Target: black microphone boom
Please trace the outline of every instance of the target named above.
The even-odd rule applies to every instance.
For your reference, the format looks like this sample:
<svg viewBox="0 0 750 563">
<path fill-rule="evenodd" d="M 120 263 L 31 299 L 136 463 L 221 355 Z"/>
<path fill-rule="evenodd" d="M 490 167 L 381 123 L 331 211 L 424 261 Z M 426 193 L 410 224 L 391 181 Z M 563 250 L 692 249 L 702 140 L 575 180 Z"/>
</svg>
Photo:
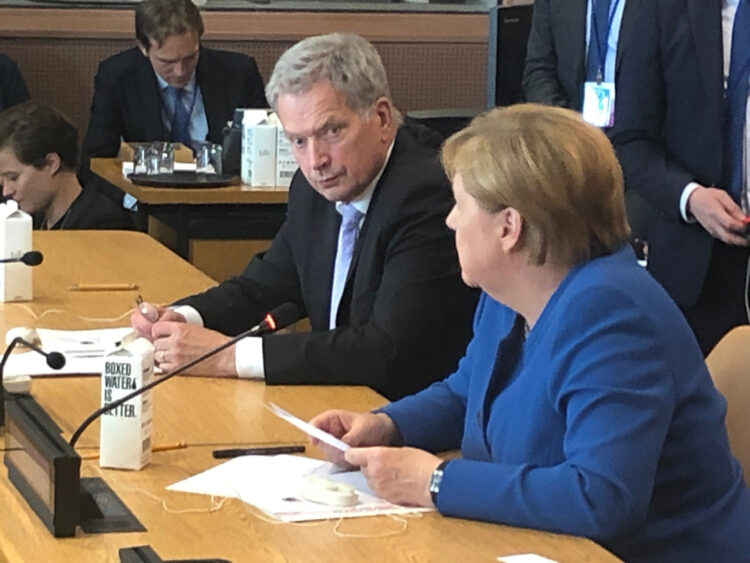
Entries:
<svg viewBox="0 0 750 563">
<path fill-rule="evenodd" d="M 43 259 L 43 254 L 38 251 L 28 251 L 21 256 L 16 258 L 10 258 L 0 259 L 0 263 L 12 263 L 19 262 L 23 263 L 28 266 L 36 266 L 42 263 Z"/>
<path fill-rule="evenodd" d="M 13 350 L 17 345 L 21 344 L 42 355 L 46 358 L 47 365 L 53 369 L 58 370 L 65 366 L 66 361 L 64 355 L 59 352 L 51 352 L 47 353 L 40 348 L 20 337 L 15 337 L 10 343 L 6 349 L 0 362 L 0 427 L 4 426 L 4 392 L 5 394 L 3 375 L 5 366 Z"/>
<path fill-rule="evenodd" d="M 297 321 L 301 317 L 298 309 L 293 303 L 285 303 L 267 313 L 261 322 L 244 332 L 234 337 L 220 346 L 177 368 L 146 385 L 96 410 L 84 420 L 72 435 L 69 441 L 69 446 L 74 447 L 80 436 L 92 422 L 105 413 L 125 403 L 133 398 L 202 362 L 207 359 L 232 346 L 246 337 L 264 335 L 281 329 Z"/>
</svg>

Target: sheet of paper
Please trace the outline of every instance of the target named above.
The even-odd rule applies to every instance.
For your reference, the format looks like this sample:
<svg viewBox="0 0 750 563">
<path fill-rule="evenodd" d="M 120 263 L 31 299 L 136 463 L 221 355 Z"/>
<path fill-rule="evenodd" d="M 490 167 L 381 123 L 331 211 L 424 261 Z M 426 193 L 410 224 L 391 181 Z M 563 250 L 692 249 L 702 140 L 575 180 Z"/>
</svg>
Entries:
<svg viewBox="0 0 750 563">
<path fill-rule="evenodd" d="M 327 444 L 343 452 L 347 451 L 351 446 L 338 439 L 326 432 L 315 427 L 291 414 L 274 403 L 270 403 L 270 409 L 278 416 L 301 430 L 310 436 L 314 437 Z"/>
<path fill-rule="evenodd" d="M 359 501 L 355 506 L 341 507 L 314 503 L 303 499 L 301 493 L 306 477 L 312 474 L 319 474 L 321 467 L 331 463 L 301 456 L 279 455 L 275 456 L 244 456 L 236 458 L 180 482 L 167 486 L 169 490 L 236 498 L 256 507 L 272 517 L 285 522 L 307 521 L 332 518 L 429 511 L 430 510 L 399 506 L 377 498 L 367 484 L 360 471 L 330 474 L 327 478 L 333 481 L 347 483 L 357 490 Z"/>
<path fill-rule="evenodd" d="M 132 328 L 128 327 L 117 328 L 75 331 L 69 331 L 45 329 L 35 329 L 41 341 L 41 348 L 47 352 L 55 351 L 60 352 L 65 356 L 66 362 L 65 366 L 59 370 L 54 370 L 47 365 L 45 357 L 33 351 L 12 354 L 9 358 L 4 371 L 4 376 L 10 377 L 19 376 L 48 376 L 78 374 L 97 374 L 101 372 L 103 355 L 110 351 L 128 334 L 132 332 Z"/>
<path fill-rule="evenodd" d="M 508 556 L 504 556 L 498 557 L 498 561 L 504 563 L 558 563 L 557 561 L 550 559 L 544 557 L 536 554 L 529 553 L 527 554 L 521 554 Z"/>
</svg>

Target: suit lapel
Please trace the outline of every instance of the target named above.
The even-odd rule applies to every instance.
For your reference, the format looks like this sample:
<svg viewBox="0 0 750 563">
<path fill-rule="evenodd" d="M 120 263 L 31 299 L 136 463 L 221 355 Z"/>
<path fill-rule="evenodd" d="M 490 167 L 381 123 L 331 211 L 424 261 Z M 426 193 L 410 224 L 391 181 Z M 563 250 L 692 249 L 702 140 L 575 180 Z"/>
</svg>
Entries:
<svg viewBox="0 0 750 563">
<path fill-rule="evenodd" d="M 623 12 L 617 47 L 615 70 L 615 77 L 619 70 L 623 55 L 627 48 L 628 40 L 633 29 L 637 13 L 641 0 L 620 0 L 625 2 Z M 646 0 L 649 1 L 656 1 L 654 0 Z"/>
<path fill-rule="evenodd" d="M 322 278 L 320 283 L 324 290 L 319 293 L 324 300 L 320 309 L 325 313 L 321 317 L 324 321 L 326 327 L 328 327 L 330 316 L 332 287 L 335 263 L 338 248 L 338 236 L 342 217 L 337 211 L 333 203 L 325 202 L 322 214 L 322 241 L 321 266 L 319 270 Z M 346 287 L 342 299 L 342 304 L 346 291 Z M 341 304 L 338 311 L 341 312 Z"/>
<path fill-rule="evenodd" d="M 714 97 L 717 85 L 723 90 L 723 51 L 721 13 L 721 2 L 717 0 L 710 1 L 702 0 L 688 0 L 688 11 L 692 36 L 695 42 L 696 50 L 702 75 L 704 87 L 710 99 Z M 718 36 L 719 41 L 715 41 Z"/>
<path fill-rule="evenodd" d="M 201 47 L 201 51 L 196 72 L 198 85 L 200 89 L 201 93 L 208 126 L 208 139 L 216 138 L 223 128 L 222 117 L 222 108 L 226 107 L 228 102 L 224 100 L 223 94 L 226 90 L 224 86 L 222 78 L 216 74 L 211 66 L 210 57 L 205 49 Z"/>
<path fill-rule="evenodd" d="M 137 87 L 137 91 L 142 98 L 139 110 L 140 118 L 144 120 L 148 132 L 147 137 L 157 139 L 165 139 L 169 136 L 162 119 L 162 103 L 161 96 L 156 78 L 155 73 L 149 59 L 138 52 L 140 58 L 140 62 L 138 66 Z"/>
</svg>

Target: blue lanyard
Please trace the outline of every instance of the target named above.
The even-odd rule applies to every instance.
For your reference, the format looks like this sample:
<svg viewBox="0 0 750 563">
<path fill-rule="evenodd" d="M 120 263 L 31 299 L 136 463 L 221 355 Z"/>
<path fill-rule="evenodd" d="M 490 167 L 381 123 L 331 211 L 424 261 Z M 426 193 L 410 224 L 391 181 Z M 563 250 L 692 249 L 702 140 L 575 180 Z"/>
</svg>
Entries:
<svg viewBox="0 0 750 563">
<path fill-rule="evenodd" d="M 606 48 L 612 25 L 620 0 L 615 0 L 611 5 L 604 37 L 602 38 L 599 32 L 597 21 L 595 15 L 595 5 L 599 0 L 591 0 L 591 34 L 595 40 L 600 63 L 596 78 L 598 83 L 602 83 L 604 69 L 606 61 Z M 590 41 L 593 39 L 590 36 Z M 602 44 L 604 42 L 604 48 Z"/>
</svg>

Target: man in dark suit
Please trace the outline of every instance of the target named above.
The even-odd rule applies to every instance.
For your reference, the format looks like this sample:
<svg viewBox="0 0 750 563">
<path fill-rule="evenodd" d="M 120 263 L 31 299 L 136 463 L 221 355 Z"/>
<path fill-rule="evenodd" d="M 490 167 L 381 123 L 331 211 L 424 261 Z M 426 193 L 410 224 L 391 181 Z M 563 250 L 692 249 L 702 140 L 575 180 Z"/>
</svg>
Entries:
<svg viewBox="0 0 750 563">
<path fill-rule="evenodd" d="M 16 63 L 10 58 L 0 53 L 0 111 L 30 99 L 25 83 Z"/>
<path fill-rule="evenodd" d="M 225 334 L 236 334 L 258 322 L 264 313 L 283 302 L 294 302 L 309 319 L 313 331 L 244 340 L 195 369 L 204 374 L 260 378 L 271 384 L 366 384 L 392 400 L 418 390 L 454 371 L 470 336 L 476 294 L 462 284 L 453 237 L 444 222 L 453 202 L 448 182 L 440 167 L 435 148 L 421 145 L 411 131 L 399 126 L 400 116 L 392 104 L 383 63 L 372 45 L 354 34 L 333 34 L 305 39 L 287 51 L 277 63 L 267 89 L 269 101 L 279 116 L 299 167 L 290 187 L 287 219 L 266 254 L 256 256 L 241 275 L 199 295 L 182 300 L 171 311 L 148 305 L 144 312 L 136 311 L 131 319 L 138 332 L 154 340 L 156 359 L 167 371 L 229 340 Z"/>
<path fill-rule="evenodd" d="M 240 107 L 266 107 L 262 78 L 253 59 L 242 54 L 210 49 L 200 46 L 200 38 L 204 30 L 202 18 L 191 0 L 145 0 L 136 7 L 136 34 L 138 46 L 108 58 L 100 64 L 96 77 L 89 125 L 83 144 L 84 158 L 117 155 L 121 138 L 126 141 L 178 141 L 188 145 L 207 140 L 216 143 L 222 143 L 222 129 L 232 117 L 234 109 Z"/>
<path fill-rule="evenodd" d="M 745 311 L 745 272 L 748 259 L 745 214 L 737 202 L 747 186 L 747 163 L 745 158 L 726 149 L 725 79 L 732 63 L 750 61 L 750 49 L 737 38 L 731 41 L 733 31 L 750 31 L 750 7 L 745 0 L 724 2 L 719 0 L 661 0 L 643 3 L 620 74 L 617 115 L 613 138 L 629 189 L 636 190 L 649 205 L 645 234 L 649 244 L 649 269 L 682 308 L 705 354 L 731 327 L 747 322 Z M 737 82 L 745 87 L 744 100 L 740 101 L 744 140 L 747 146 L 747 127 L 744 119 L 747 105 L 747 74 Z M 728 175 L 731 161 L 744 166 L 739 185 Z"/>
<path fill-rule="evenodd" d="M 593 63 L 598 54 L 595 34 L 591 34 L 592 6 L 608 4 L 606 12 L 611 11 L 612 26 L 607 35 L 604 29 L 599 30 L 607 44 L 607 57 L 611 57 L 614 71 L 605 67 L 603 74 L 604 81 L 615 81 L 633 25 L 633 20 L 641 0 L 541 0 L 535 0 L 532 25 L 528 42 L 523 78 L 523 91 L 527 101 L 563 107 L 581 111 L 583 100 L 583 86 L 587 78 L 587 66 L 591 58 Z"/>
</svg>

